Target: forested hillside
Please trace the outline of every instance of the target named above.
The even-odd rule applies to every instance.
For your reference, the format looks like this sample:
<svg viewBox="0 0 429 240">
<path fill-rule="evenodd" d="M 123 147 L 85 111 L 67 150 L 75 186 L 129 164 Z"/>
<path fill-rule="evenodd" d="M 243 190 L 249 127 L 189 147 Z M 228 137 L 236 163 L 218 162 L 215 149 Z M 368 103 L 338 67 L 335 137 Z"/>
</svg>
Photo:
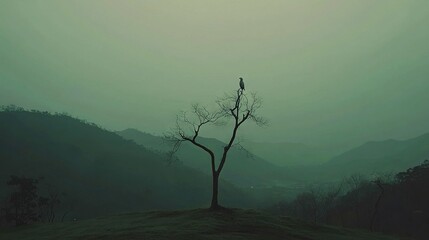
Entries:
<svg viewBox="0 0 429 240">
<path fill-rule="evenodd" d="M 165 155 L 151 151 L 131 141 L 126 140 L 114 133 L 103 129 L 93 124 L 64 115 L 8 108 L 0 112 L 0 204 L 4 202 L 9 189 L 6 182 L 10 175 L 38 178 L 43 177 L 39 187 L 43 190 L 48 187 L 63 194 L 60 212 L 70 211 L 69 218 L 79 218 L 103 215 L 112 213 L 133 211 L 149 209 L 171 209 L 207 206 L 210 200 L 210 192 L 211 180 L 210 176 L 177 163 L 173 164 L 167 163 Z M 223 182 L 221 188 L 221 195 L 225 203 L 233 205 L 238 200 L 243 203 L 241 192 L 230 184 Z"/>
</svg>

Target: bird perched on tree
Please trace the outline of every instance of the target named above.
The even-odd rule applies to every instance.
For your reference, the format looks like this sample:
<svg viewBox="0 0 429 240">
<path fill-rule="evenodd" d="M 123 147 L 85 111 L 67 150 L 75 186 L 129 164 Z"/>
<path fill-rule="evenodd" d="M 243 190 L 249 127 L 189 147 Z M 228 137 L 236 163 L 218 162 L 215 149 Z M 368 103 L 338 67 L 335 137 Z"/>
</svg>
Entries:
<svg viewBox="0 0 429 240">
<path fill-rule="evenodd" d="M 245 90 L 244 82 L 242 77 L 238 78 L 240 79 L 239 85 L 242 90 Z"/>
</svg>

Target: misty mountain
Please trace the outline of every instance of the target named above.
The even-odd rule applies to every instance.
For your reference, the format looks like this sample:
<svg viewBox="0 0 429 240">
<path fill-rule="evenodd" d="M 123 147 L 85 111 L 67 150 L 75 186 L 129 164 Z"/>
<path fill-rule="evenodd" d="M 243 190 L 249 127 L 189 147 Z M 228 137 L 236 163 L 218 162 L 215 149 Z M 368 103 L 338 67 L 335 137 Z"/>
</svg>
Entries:
<svg viewBox="0 0 429 240">
<path fill-rule="evenodd" d="M 337 181 L 354 174 L 371 175 L 377 175 L 394 174 L 420 164 L 425 160 L 429 158 L 429 133 L 417 137 L 405 140 L 395 140 L 391 139 L 382 141 L 374 141 L 368 142 L 358 147 L 354 148 L 334 157 L 326 163 L 316 166 L 309 166 L 305 167 L 301 166 L 285 168 L 285 171 L 295 178 L 312 182 L 317 181 Z"/>
<path fill-rule="evenodd" d="M 316 165 L 303 165 L 287 166 L 283 167 L 284 173 L 294 179 L 306 182 L 311 184 L 315 183 L 317 184 L 335 181 L 336 182 L 355 174 L 359 174 L 368 176 L 375 175 L 395 174 L 399 172 L 420 164 L 425 160 L 429 158 L 429 133 L 417 137 L 405 140 L 394 140 L 374 141 L 368 142 L 362 145 L 344 152 L 332 158 L 324 163 Z"/>
<path fill-rule="evenodd" d="M 417 165 L 421 164 L 424 160 L 429 158 L 429 133 L 417 137 L 405 140 L 396 140 L 374 141 L 366 143 L 358 147 L 345 152 L 333 158 L 325 164 L 325 167 L 332 169 L 341 171 L 341 175 L 345 175 L 353 173 L 364 173 L 368 174 L 385 172 L 386 173 L 396 173 Z"/>
<path fill-rule="evenodd" d="M 284 142 L 278 143 L 254 142 L 248 141 L 250 142 L 243 142 L 242 144 L 246 149 L 255 154 L 278 166 L 304 166 L 320 164 L 326 162 L 331 159 L 334 155 L 334 151 L 311 146 L 305 144 L 299 143 Z"/>
<path fill-rule="evenodd" d="M 50 114 L 46 112 L 32 112 L 20 110 L 6 110 L 0 112 L 0 204 L 5 200 L 5 196 L 8 190 L 5 184 L 10 175 L 14 175 L 38 178 L 43 177 L 41 188 L 48 186 L 52 187 L 65 194 L 62 200 L 63 211 L 71 210 L 70 216 L 79 218 L 102 215 L 127 211 L 139 211 L 147 209 L 165 209 L 199 207 L 206 206 L 210 203 L 211 189 L 211 177 L 198 171 L 179 164 L 167 164 L 165 155 L 156 153 L 97 126 L 65 115 Z M 239 199 L 243 204 L 242 195 L 238 189 L 223 181 L 220 188 L 220 195 L 224 202 L 234 205 L 234 199 Z"/>
<path fill-rule="evenodd" d="M 262 187 L 278 185 L 287 185 L 297 182 L 288 176 L 282 169 L 258 156 L 253 154 L 242 148 L 236 146 L 231 149 L 226 162 L 221 177 L 230 182 L 238 186 L 247 187 Z M 207 153 L 196 147 L 190 143 L 184 142 L 176 154 L 177 157 L 186 165 L 209 174 L 211 170 L 210 165 L 210 161 Z M 127 139 L 134 140 L 135 142 L 148 148 L 164 152 L 172 150 L 172 145 L 161 137 L 156 136 L 133 129 L 127 129 L 116 133 Z M 199 137 L 199 141 L 214 150 L 215 154 L 219 157 L 223 149 L 226 144 L 214 138 L 209 138 Z"/>
</svg>

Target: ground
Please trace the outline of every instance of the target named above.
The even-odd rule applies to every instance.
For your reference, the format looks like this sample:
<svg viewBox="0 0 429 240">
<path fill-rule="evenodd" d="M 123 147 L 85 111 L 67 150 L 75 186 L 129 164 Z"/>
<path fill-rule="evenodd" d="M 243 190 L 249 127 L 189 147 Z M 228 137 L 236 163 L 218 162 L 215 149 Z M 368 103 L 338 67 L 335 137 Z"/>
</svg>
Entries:
<svg viewBox="0 0 429 240">
<path fill-rule="evenodd" d="M 141 213 L 134 213 L 103 217 L 87 220 L 58 223 L 38 224 L 0 231 L 0 239 L 5 240 L 9 239 L 18 240 L 55 240 L 59 239 L 64 240 L 74 239 L 85 240 L 106 239 L 123 240 L 141 239 L 148 240 L 165 240 L 169 239 L 180 240 L 189 240 L 193 239 L 210 240 L 220 239 L 225 240 L 257 240 L 283 239 L 290 240 L 355 240 L 359 239 L 370 240 L 394 240 L 398 238 L 356 230 L 345 229 L 336 227 L 316 225 L 285 217 L 280 217 L 253 210 L 229 209 L 216 212 L 202 209 L 194 210 L 172 211 L 157 211 Z"/>
</svg>

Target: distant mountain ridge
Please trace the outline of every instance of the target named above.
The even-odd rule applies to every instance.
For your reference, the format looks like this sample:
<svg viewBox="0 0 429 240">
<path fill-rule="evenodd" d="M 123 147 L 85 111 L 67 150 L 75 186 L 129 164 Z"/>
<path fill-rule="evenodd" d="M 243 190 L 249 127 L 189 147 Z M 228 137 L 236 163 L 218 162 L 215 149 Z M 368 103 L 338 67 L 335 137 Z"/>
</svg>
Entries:
<svg viewBox="0 0 429 240">
<path fill-rule="evenodd" d="M 337 169 L 342 169 L 343 173 L 360 172 L 395 172 L 402 171 L 414 166 L 418 165 L 429 158 L 429 133 L 427 133 L 417 137 L 404 140 L 395 140 L 391 139 L 382 141 L 374 141 L 368 142 L 358 147 L 345 152 L 333 158 L 325 164 L 325 167 Z"/>
<path fill-rule="evenodd" d="M 296 182 L 275 165 L 251 153 L 236 147 L 234 147 L 230 152 L 223 171 L 221 177 L 234 184 L 243 187 L 283 185 L 287 185 Z M 184 164 L 204 172 L 210 175 L 210 163 L 207 154 L 191 144 L 185 142 L 176 154 Z M 166 152 L 172 149 L 171 143 L 166 142 L 162 137 L 158 137 L 135 129 L 126 129 L 117 133 L 126 139 L 131 140 L 148 148 Z M 216 139 L 200 137 L 198 141 L 212 148 L 218 157 L 226 144 Z"/>
<path fill-rule="evenodd" d="M 322 163 L 327 162 L 330 158 L 334 156 L 335 152 L 331 150 L 318 147 L 310 146 L 302 143 L 284 142 L 275 143 L 259 142 L 246 141 L 241 144 L 251 152 L 265 159 L 270 162 L 279 166 L 303 166 L 318 165 Z"/>
<path fill-rule="evenodd" d="M 265 177 L 269 179 L 268 183 L 271 184 L 275 183 L 273 176 L 284 176 L 283 181 L 294 183 L 305 182 L 314 182 L 338 180 L 354 174 L 362 174 L 367 175 L 393 173 L 406 170 L 423 162 L 424 160 L 429 158 L 429 133 L 417 137 L 405 140 L 395 140 L 391 139 L 382 141 L 371 141 L 349 150 L 316 165 L 316 160 L 311 164 L 298 164 L 276 168 L 270 163 L 259 157 L 260 154 L 253 156 L 257 163 L 268 163 L 267 174 L 254 178 L 263 181 L 267 181 L 263 179 Z M 161 137 L 154 136 L 134 129 L 128 129 L 117 133 L 128 139 L 132 139 L 146 147 L 164 151 L 171 150 L 171 147 L 163 141 Z M 208 173 L 209 169 L 208 163 L 203 160 L 207 157 L 202 153 L 194 153 L 199 149 L 195 149 L 191 146 L 188 146 L 177 155 L 188 165 Z M 267 148 L 259 146 L 255 143 L 252 148 L 245 144 L 242 144 L 249 149 L 249 152 L 258 152 L 255 148 L 263 148 L 259 151 L 272 151 L 287 152 L 286 148 L 282 149 L 283 145 L 277 146 L 271 146 Z M 237 179 L 233 178 L 238 171 L 240 171 L 240 164 L 234 164 L 226 175 L 227 180 L 233 182 Z M 218 147 L 223 143 L 215 139 L 205 139 L 201 139 L 206 142 L 210 142 Z M 244 164 L 246 167 L 247 161 L 251 162 L 252 157 L 245 156 L 247 153 L 242 152 L 240 158 L 248 158 Z M 306 145 L 295 144 L 299 146 L 306 150 Z M 320 159 L 316 153 L 314 158 Z M 276 159 L 282 161 L 282 157 Z M 237 158 L 236 154 L 232 159 Z M 259 169 L 256 163 L 255 168 Z M 309 155 L 314 155 L 312 151 Z M 271 170 L 272 175 L 268 174 Z M 239 186 L 241 183 L 238 178 Z M 257 172 L 254 168 L 253 172 Z"/>
<path fill-rule="evenodd" d="M 270 163 L 280 166 L 296 166 L 317 165 L 328 161 L 334 155 L 333 151 L 315 147 L 309 146 L 305 144 L 288 142 L 273 143 L 261 142 L 246 141 L 241 143 L 241 144 L 249 153 L 257 156 Z M 122 131 L 117 131 L 118 134 L 131 140 L 138 139 L 138 143 L 148 148 L 159 150 L 168 151 L 172 148 L 160 137 L 132 128 L 129 128 Z M 210 138 L 201 138 L 205 140 Z M 215 141 L 221 141 L 212 139 Z"/>
<path fill-rule="evenodd" d="M 368 142 L 344 152 L 332 158 L 328 161 L 319 165 L 299 166 L 291 166 L 283 167 L 284 172 L 293 178 L 299 180 L 309 183 L 320 183 L 336 181 L 340 181 L 345 178 L 355 174 L 364 175 L 368 177 L 372 177 L 380 175 L 395 174 L 421 164 L 424 160 L 429 159 L 429 133 L 413 138 L 402 140 L 398 140 L 390 139 L 382 141 L 372 141 Z"/>
</svg>

